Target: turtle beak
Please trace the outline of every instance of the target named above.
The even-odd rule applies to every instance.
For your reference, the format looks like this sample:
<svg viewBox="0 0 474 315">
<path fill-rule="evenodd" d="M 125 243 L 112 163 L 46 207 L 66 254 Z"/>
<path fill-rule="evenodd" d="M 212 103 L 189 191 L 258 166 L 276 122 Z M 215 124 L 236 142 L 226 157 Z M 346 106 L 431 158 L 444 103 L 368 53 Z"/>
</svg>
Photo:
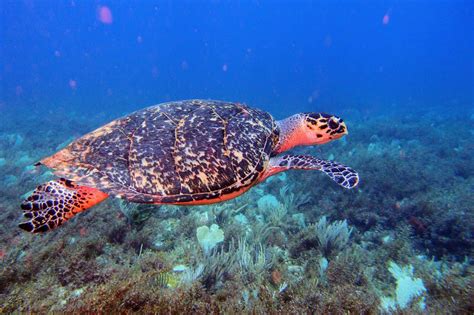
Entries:
<svg viewBox="0 0 474 315">
<path fill-rule="evenodd" d="M 348 129 L 345 123 L 346 122 L 341 122 L 340 125 L 341 126 L 344 128 L 344 133 L 343 131 L 342 135 L 348 135 L 349 133 L 348 134 Z"/>
</svg>

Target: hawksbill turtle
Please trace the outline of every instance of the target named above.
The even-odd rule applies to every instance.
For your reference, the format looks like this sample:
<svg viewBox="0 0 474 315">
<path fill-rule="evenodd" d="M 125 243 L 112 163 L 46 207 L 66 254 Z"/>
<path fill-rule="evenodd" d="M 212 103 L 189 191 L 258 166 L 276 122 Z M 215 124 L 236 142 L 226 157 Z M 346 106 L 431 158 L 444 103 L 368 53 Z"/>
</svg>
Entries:
<svg viewBox="0 0 474 315">
<path fill-rule="evenodd" d="M 26 220 L 18 226 L 29 232 L 43 232 L 56 228 L 75 215 L 99 203 L 111 195 L 131 202 L 153 204 L 198 205 L 221 202 L 236 197 L 274 174 L 291 169 L 322 171 L 344 188 L 354 188 L 359 182 L 358 174 L 352 169 L 337 162 L 318 159 L 312 156 L 280 154 L 296 146 L 305 145 L 319 145 L 338 139 L 347 134 L 347 127 L 341 118 L 323 113 L 300 113 L 279 121 L 275 120 L 269 113 L 237 103 L 208 100 L 187 100 L 160 104 L 137 111 L 127 116 L 115 120 L 76 140 L 63 149 L 37 163 L 51 168 L 59 179 L 40 185 L 20 204 Z"/>
</svg>

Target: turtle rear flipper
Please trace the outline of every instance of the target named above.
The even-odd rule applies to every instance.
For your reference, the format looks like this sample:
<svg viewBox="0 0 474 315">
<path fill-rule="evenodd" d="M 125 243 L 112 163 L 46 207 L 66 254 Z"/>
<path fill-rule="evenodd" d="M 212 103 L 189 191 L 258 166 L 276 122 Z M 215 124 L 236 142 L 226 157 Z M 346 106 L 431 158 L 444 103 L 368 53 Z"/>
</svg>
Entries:
<svg viewBox="0 0 474 315">
<path fill-rule="evenodd" d="M 107 194 L 97 189 L 84 186 L 80 186 L 68 180 L 60 179 L 60 180 L 48 182 L 37 187 L 29 197 L 22 202 L 21 207 L 24 212 L 24 217 L 29 220 L 19 224 L 19 227 L 29 232 L 35 233 L 48 231 L 57 227 L 78 213 L 83 211 L 93 206 L 107 198 Z"/>
</svg>

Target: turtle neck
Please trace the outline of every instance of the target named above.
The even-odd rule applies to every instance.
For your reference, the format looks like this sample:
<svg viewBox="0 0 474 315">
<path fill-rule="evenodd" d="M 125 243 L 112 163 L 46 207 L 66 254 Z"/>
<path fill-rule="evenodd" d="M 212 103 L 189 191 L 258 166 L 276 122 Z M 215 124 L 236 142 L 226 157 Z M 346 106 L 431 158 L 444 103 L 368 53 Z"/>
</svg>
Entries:
<svg viewBox="0 0 474 315">
<path fill-rule="evenodd" d="M 277 121 L 278 126 L 280 131 L 278 143 L 274 151 L 275 154 L 279 154 L 299 145 L 305 144 L 304 137 L 301 126 L 303 119 L 303 114 L 296 114 L 285 119 Z"/>
</svg>

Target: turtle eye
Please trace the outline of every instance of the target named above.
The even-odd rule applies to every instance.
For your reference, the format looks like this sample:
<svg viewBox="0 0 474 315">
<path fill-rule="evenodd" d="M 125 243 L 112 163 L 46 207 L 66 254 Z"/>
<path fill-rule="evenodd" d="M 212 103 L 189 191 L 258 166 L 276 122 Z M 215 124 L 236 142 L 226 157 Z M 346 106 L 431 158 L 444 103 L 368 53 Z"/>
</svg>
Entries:
<svg viewBox="0 0 474 315">
<path fill-rule="evenodd" d="M 337 129 L 339 126 L 339 118 L 338 118 L 334 116 L 333 117 L 329 119 L 328 124 L 331 129 Z"/>
</svg>

